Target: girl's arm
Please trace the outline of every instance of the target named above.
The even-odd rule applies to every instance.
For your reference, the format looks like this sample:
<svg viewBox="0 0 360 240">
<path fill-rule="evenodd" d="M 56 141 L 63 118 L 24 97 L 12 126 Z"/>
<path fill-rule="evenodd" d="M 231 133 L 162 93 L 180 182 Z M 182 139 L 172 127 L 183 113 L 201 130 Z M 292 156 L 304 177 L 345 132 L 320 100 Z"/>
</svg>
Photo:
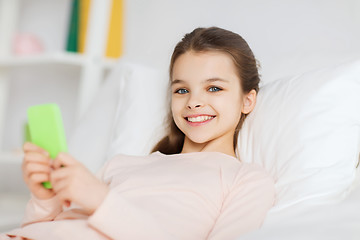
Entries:
<svg viewBox="0 0 360 240">
<path fill-rule="evenodd" d="M 162 223 L 155 219 L 152 213 L 143 208 L 143 206 L 123 197 L 122 191 L 115 187 L 109 190 L 102 203 L 88 219 L 89 226 L 104 234 L 112 239 L 149 239 L 150 236 L 153 239 L 178 239 L 169 233 Z M 110 175 L 107 173 L 115 168 L 112 164 L 118 161 L 123 161 L 123 159 L 115 157 L 108 162 L 96 176 L 103 182 L 107 182 L 104 176 Z"/>
<path fill-rule="evenodd" d="M 110 190 L 104 201 L 101 205 L 88 220 L 89 225 L 112 239 L 179 239 L 169 233 L 164 225 L 155 218 L 154 218 L 152 213 L 131 202 L 124 198 L 122 198 L 120 193 L 116 192 L 116 188 Z"/>
<path fill-rule="evenodd" d="M 104 178 L 111 161 L 108 161 L 96 176 L 87 171 L 85 167 L 67 154 L 60 154 L 55 161 L 54 166 L 56 170 L 52 176 L 51 180 L 54 190 L 59 198 L 60 202 L 69 201 L 73 202 L 82 208 L 84 213 L 90 216 L 88 219 L 90 226 L 113 239 L 146 239 L 150 236 L 155 239 L 173 239 L 173 236 L 169 235 L 163 225 L 158 223 L 154 218 L 140 207 L 126 200 L 118 193 L 116 188 L 110 190 L 108 184 Z M 62 164 L 65 168 L 59 168 Z"/>
<path fill-rule="evenodd" d="M 242 176 L 239 174 L 232 189 L 225 198 L 220 213 L 208 235 L 207 239 L 210 240 L 235 239 L 246 233 L 254 230 L 260 228 L 265 218 L 268 211 L 274 204 L 275 194 L 274 182 L 263 170 L 254 165 L 247 165 L 250 166 L 249 172 Z"/>
</svg>

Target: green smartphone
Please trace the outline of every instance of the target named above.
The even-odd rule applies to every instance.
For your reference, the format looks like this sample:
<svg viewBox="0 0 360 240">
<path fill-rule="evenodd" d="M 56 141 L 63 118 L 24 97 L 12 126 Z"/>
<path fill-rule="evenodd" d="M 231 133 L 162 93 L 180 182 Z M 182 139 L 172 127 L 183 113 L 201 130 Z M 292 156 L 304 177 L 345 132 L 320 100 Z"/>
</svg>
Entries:
<svg viewBox="0 0 360 240">
<path fill-rule="evenodd" d="M 51 159 L 55 159 L 59 152 L 67 152 L 66 138 L 62 118 L 60 109 L 57 104 L 49 103 L 51 104 L 46 104 L 36 105 L 29 107 L 27 111 L 28 119 L 28 125 L 31 142 L 40 147 L 46 150 L 49 154 Z M 48 189 L 51 189 L 52 187 L 50 182 L 42 182 L 43 186 Z"/>
</svg>

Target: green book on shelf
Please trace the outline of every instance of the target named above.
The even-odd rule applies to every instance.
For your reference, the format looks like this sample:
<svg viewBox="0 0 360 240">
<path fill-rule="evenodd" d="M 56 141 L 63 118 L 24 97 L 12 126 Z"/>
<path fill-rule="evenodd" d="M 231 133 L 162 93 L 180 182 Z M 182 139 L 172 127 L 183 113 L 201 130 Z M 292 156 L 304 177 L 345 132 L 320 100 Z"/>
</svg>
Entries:
<svg viewBox="0 0 360 240">
<path fill-rule="evenodd" d="M 66 50 L 70 52 L 78 52 L 78 40 L 79 20 L 79 1 L 81 0 L 72 0 L 72 4 L 70 17 L 68 33 L 67 39 L 67 43 Z"/>
</svg>

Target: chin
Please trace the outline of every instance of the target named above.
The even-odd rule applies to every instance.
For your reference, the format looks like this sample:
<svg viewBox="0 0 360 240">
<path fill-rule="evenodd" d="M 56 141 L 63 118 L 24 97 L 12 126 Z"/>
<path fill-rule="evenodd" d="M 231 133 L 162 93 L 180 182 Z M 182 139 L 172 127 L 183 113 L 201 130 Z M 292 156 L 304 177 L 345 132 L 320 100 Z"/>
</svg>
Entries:
<svg viewBox="0 0 360 240">
<path fill-rule="evenodd" d="M 204 144 L 209 142 L 210 140 L 211 142 L 211 139 L 203 136 L 189 136 L 187 137 L 189 141 L 194 143 L 197 144 Z"/>
</svg>

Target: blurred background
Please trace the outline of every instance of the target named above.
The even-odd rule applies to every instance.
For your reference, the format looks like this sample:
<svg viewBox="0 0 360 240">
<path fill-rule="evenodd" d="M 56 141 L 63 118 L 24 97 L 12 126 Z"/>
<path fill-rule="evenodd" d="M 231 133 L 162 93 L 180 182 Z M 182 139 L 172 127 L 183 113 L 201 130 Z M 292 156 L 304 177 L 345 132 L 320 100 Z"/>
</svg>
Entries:
<svg viewBox="0 0 360 240">
<path fill-rule="evenodd" d="M 50 102 L 58 103 L 62 111 L 66 134 L 70 136 L 77 122 L 89 107 L 99 88 L 119 60 L 129 61 L 145 65 L 163 72 L 165 82 L 168 65 L 173 48 L 183 35 L 198 27 L 218 26 L 238 33 L 248 42 L 261 66 L 262 84 L 287 76 L 296 74 L 358 58 L 360 54 L 360 1 L 356 0 L 202 0 L 195 1 L 189 0 L 178 1 L 169 0 L 0 0 L 0 232 L 19 226 L 29 194 L 22 180 L 21 171 L 22 152 L 21 148 L 25 138 L 26 111 L 29 106 Z"/>
</svg>

